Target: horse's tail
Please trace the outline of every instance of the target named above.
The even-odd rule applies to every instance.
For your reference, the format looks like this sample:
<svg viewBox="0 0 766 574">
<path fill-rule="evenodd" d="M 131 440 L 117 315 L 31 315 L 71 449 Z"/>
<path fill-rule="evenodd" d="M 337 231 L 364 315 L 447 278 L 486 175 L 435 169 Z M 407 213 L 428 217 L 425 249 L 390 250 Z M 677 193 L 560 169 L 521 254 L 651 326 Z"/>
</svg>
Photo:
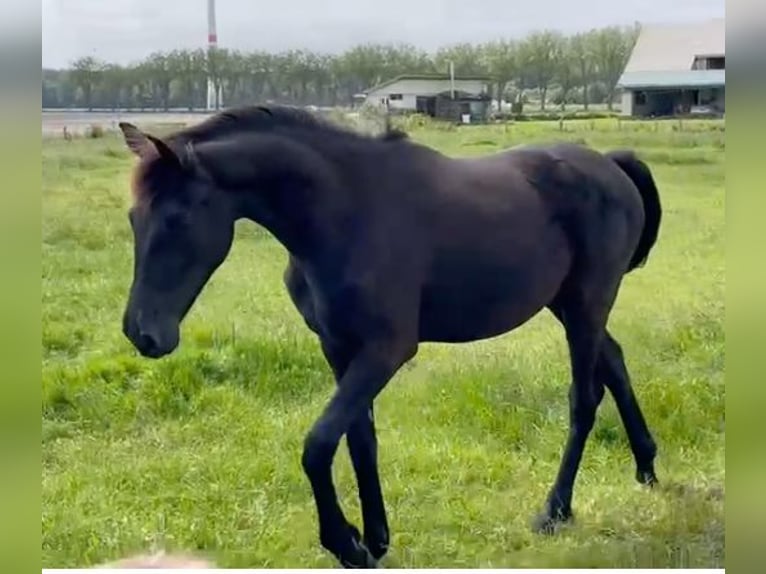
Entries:
<svg viewBox="0 0 766 574">
<path fill-rule="evenodd" d="M 652 248 L 657 240 L 662 214 L 662 210 L 658 190 L 649 167 L 631 151 L 620 150 L 609 152 L 605 155 L 614 161 L 632 181 L 637 188 L 643 201 L 645 216 L 644 226 L 637 246 L 629 264 L 628 272 L 644 265 Z"/>
</svg>

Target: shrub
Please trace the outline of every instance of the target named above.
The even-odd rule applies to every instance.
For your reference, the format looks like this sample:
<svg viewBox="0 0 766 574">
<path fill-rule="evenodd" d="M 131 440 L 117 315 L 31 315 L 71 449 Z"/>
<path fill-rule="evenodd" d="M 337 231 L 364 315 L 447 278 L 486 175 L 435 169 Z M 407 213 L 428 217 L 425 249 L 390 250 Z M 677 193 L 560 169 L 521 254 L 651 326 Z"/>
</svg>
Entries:
<svg viewBox="0 0 766 574">
<path fill-rule="evenodd" d="M 590 120 L 616 118 L 620 116 L 617 112 L 597 111 L 566 111 L 562 113 L 559 109 L 542 112 L 519 113 L 509 112 L 497 112 L 492 115 L 493 119 L 497 121 L 541 121 L 580 120 Z"/>
<path fill-rule="evenodd" d="M 104 137 L 105 133 L 103 127 L 97 124 L 92 124 L 87 132 L 88 137 L 94 139 L 99 139 Z"/>
</svg>

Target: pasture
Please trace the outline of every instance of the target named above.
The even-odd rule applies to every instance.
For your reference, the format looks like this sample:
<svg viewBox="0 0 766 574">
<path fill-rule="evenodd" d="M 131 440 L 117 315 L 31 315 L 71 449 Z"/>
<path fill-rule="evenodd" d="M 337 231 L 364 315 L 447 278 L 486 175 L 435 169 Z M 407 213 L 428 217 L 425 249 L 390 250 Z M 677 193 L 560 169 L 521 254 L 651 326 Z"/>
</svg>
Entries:
<svg viewBox="0 0 766 574">
<path fill-rule="evenodd" d="M 602 150 L 635 147 L 653 170 L 665 211 L 659 239 L 645 267 L 627 275 L 608 326 L 623 348 L 637 396 L 660 449 L 656 464 L 660 485 L 651 491 L 636 484 L 632 456 L 613 400 L 606 396 L 587 446 L 574 495 L 575 522 L 551 538 L 531 533 L 528 522 L 541 506 L 556 472 L 567 433 L 569 362 L 563 330 L 547 312 L 503 337 L 464 345 L 423 345 L 376 401 L 380 470 L 393 541 L 384 567 L 724 567 L 724 546 L 724 261 L 725 142 L 721 124 L 713 122 L 644 123 L 586 120 L 566 123 L 562 132 L 556 122 L 454 127 L 409 122 L 411 137 L 452 155 L 482 154 L 522 143 L 565 139 L 581 141 Z M 158 548 L 197 551 L 226 567 L 335 567 L 334 559 L 318 546 L 313 499 L 299 459 L 304 435 L 333 391 L 332 377 L 315 340 L 290 302 L 281 280 L 287 254 L 270 236 L 250 223 L 241 222 L 230 257 L 213 277 L 183 325 L 181 346 L 175 354 L 158 362 L 141 359 L 121 334 L 121 317 L 132 273 L 132 240 L 127 218 L 129 171 L 134 160 L 116 134 L 101 139 L 43 140 L 42 333 L 42 567 L 78 567 Z M 338 491 L 349 518 L 360 524 L 352 466 L 342 445 L 334 466 Z"/>
</svg>

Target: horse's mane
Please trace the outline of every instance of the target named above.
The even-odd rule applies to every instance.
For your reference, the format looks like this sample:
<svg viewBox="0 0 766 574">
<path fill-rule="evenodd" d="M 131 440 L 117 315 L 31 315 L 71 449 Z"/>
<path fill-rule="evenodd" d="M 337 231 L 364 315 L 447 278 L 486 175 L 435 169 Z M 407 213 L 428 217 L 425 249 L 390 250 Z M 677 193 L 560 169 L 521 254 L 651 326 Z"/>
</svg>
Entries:
<svg viewBox="0 0 766 574">
<path fill-rule="evenodd" d="M 386 118 L 385 131 L 377 135 L 368 135 L 348 129 L 301 108 L 279 105 L 251 105 L 231 108 L 217 113 L 194 125 L 183 128 L 163 139 L 171 149 L 186 156 L 186 150 L 195 144 L 212 141 L 231 136 L 252 134 L 254 132 L 269 132 L 287 128 L 298 128 L 299 135 L 302 130 L 331 138 L 341 139 L 354 138 L 358 143 L 389 142 L 403 140 L 409 138 L 405 132 L 393 128 L 388 117 Z M 149 162 L 138 167 L 133 177 L 133 191 L 136 199 L 145 199 L 153 193 L 153 186 L 143 184 L 142 179 L 156 177 L 154 173 L 155 162 Z"/>
<path fill-rule="evenodd" d="M 196 142 L 207 141 L 230 135 L 255 131 L 265 132 L 285 128 L 298 128 L 330 135 L 350 136 L 354 137 L 387 141 L 407 139 L 406 133 L 392 127 L 387 117 L 385 133 L 375 136 L 369 136 L 344 128 L 309 111 L 296 107 L 280 105 L 252 105 L 232 108 L 219 112 L 199 123 L 181 130 L 169 138 L 178 142 Z"/>
</svg>

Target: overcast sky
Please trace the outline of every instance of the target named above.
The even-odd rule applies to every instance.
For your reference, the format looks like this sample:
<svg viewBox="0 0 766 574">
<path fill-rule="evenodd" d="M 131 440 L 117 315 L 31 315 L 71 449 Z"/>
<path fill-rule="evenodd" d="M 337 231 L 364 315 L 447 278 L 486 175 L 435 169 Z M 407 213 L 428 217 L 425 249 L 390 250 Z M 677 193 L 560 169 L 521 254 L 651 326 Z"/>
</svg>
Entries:
<svg viewBox="0 0 766 574">
<path fill-rule="evenodd" d="M 277 51 L 292 48 L 306 48 L 318 51 L 336 52 L 362 42 L 409 42 L 431 51 L 442 45 L 464 41 L 479 42 L 505 37 L 518 37 L 536 29 L 549 28 L 569 32 L 615 24 L 630 24 L 634 22 L 675 22 L 725 16 L 725 0 L 520 0 L 217 0 L 218 45 L 236 49 Z M 138 60 L 153 51 L 205 46 L 207 36 L 207 0 L 42 0 L 42 62 L 44 67 L 64 67 L 77 57 L 91 55 L 106 60 L 122 63 Z"/>
</svg>

